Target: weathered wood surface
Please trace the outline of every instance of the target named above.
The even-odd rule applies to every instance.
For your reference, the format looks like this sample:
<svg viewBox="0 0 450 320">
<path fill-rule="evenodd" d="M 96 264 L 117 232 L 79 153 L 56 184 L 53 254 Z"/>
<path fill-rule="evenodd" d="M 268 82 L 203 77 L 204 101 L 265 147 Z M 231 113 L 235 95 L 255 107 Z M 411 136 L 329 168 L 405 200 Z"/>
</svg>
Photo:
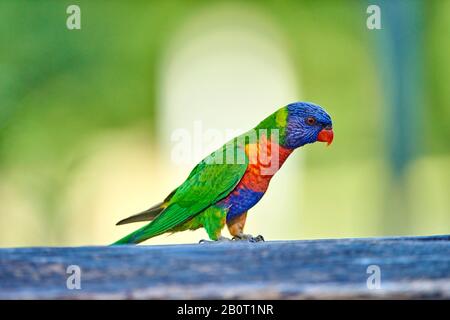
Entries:
<svg viewBox="0 0 450 320">
<path fill-rule="evenodd" d="M 247 298 L 251 299 L 294 298 L 450 298 L 450 235 L 427 237 L 354 239 L 250 243 L 231 243 L 204 245 L 145 246 L 46 248 L 22 248 L 0 249 L 0 299 L 113 299 L 132 298 L 137 299 L 160 298 Z M 66 268 L 70 265 L 78 265 L 81 269 L 81 290 L 69 290 L 66 286 L 67 277 Z M 368 265 L 379 265 L 381 272 L 381 289 L 371 289 L 367 288 L 367 269 Z"/>
</svg>

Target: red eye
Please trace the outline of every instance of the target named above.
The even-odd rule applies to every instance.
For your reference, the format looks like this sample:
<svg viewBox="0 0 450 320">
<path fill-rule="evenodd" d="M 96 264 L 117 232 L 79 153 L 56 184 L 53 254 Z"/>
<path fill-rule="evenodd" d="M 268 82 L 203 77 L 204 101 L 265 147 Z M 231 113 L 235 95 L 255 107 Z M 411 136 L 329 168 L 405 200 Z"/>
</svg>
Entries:
<svg viewBox="0 0 450 320">
<path fill-rule="evenodd" d="M 316 119 L 312 117 L 308 117 L 306 121 L 308 125 L 314 125 L 316 123 Z"/>
</svg>

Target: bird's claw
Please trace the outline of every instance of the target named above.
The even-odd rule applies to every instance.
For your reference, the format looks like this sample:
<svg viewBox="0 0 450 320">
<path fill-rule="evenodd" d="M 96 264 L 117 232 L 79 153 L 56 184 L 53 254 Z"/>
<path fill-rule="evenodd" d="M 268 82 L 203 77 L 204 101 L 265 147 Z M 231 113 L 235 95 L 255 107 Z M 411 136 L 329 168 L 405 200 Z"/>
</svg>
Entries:
<svg viewBox="0 0 450 320">
<path fill-rule="evenodd" d="M 261 235 L 254 237 L 252 235 L 244 234 L 239 234 L 241 235 L 234 236 L 231 240 L 228 238 L 224 237 L 220 237 L 216 240 L 207 240 L 203 239 L 199 241 L 199 244 L 214 244 L 227 242 L 234 241 L 247 241 L 251 243 L 261 242 L 265 241 L 263 236 Z"/>
<path fill-rule="evenodd" d="M 259 242 L 263 242 L 265 241 L 263 236 L 261 235 L 254 237 L 251 235 L 246 234 L 242 234 L 233 237 L 232 240 L 237 241 L 247 241 L 252 243 Z"/>
<path fill-rule="evenodd" d="M 257 235 L 259 236 L 253 237 L 251 242 L 265 242 L 265 240 L 263 236 L 261 235 Z"/>
<path fill-rule="evenodd" d="M 232 241 L 228 238 L 224 237 L 220 237 L 216 240 L 207 240 L 203 239 L 199 241 L 199 244 L 209 244 L 220 243 Z"/>
</svg>

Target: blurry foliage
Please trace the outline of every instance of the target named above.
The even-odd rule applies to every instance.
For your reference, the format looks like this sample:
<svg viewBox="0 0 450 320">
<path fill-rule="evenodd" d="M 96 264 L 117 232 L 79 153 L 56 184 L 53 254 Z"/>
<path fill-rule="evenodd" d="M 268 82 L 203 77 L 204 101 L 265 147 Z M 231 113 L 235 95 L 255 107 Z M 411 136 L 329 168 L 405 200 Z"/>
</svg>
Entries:
<svg viewBox="0 0 450 320">
<path fill-rule="evenodd" d="M 424 106 L 423 118 L 424 134 L 426 139 L 425 144 L 426 152 L 438 154 L 448 154 L 450 151 L 450 143 L 448 142 L 450 137 L 450 92 L 449 88 L 450 78 L 450 42 L 448 38 L 450 34 L 450 1 L 431 1 L 427 3 L 425 15 L 427 16 L 425 32 L 426 45 L 425 56 L 425 82 L 426 106 Z"/>
</svg>

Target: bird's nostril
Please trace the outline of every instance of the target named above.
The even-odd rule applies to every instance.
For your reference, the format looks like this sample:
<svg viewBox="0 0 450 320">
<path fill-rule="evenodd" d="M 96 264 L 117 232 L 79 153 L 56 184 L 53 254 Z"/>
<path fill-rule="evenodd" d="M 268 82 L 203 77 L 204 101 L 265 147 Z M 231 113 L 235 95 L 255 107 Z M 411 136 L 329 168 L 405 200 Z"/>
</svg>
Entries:
<svg viewBox="0 0 450 320">
<path fill-rule="evenodd" d="M 324 129 L 327 130 L 331 130 L 332 129 L 332 125 L 329 124 L 329 125 L 324 126 Z"/>
</svg>

